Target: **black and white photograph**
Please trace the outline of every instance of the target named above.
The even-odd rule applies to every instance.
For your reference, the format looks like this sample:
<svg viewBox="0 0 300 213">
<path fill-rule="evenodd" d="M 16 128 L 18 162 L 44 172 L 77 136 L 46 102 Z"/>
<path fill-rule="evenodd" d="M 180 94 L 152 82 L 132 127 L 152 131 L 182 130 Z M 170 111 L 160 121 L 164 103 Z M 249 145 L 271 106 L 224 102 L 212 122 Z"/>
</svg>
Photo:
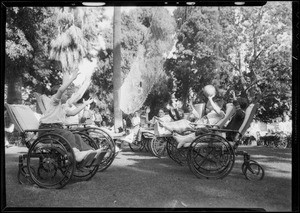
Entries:
<svg viewBox="0 0 300 213">
<path fill-rule="evenodd" d="M 292 1 L 258 1 L 248 2 L 187 1 L 75 2 L 33 2 L 3 1 L 1 5 L 1 66 L 1 74 L 4 108 L 1 156 L 1 211 L 109 211 L 228 211 L 253 211 L 286 212 L 299 211 L 298 196 L 298 142 L 294 132 L 296 113 L 295 101 L 299 96 L 299 74 L 295 73 L 299 64 L 299 37 L 294 35 L 295 31 L 299 34 L 299 11 L 296 19 L 295 11 L 300 4 Z"/>
</svg>

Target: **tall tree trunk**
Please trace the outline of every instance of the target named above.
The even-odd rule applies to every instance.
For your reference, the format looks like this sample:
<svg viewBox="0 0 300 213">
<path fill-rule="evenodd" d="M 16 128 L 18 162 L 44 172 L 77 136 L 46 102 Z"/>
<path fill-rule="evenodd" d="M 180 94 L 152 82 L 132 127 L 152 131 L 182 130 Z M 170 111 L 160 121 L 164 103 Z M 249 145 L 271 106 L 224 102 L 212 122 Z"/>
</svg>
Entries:
<svg viewBox="0 0 300 213">
<path fill-rule="evenodd" d="M 119 127 L 123 127 L 122 117 L 122 113 L 120 109 L 120 102 L 121 74 L 121 7 L 114 7 L 114 25 L 113 31 L 114 29 L 113 36 L 113 86 L 114 108 L 114 123 L 115 133 Z"/>
<path fill-rule="evenodd" d="M 22 94 L 21 89 L 23 84 L 21 76 L 13 76 L 8 79 L 7 86 L 7 103 L 10 104 L 22 104 Z"/>
</svg>

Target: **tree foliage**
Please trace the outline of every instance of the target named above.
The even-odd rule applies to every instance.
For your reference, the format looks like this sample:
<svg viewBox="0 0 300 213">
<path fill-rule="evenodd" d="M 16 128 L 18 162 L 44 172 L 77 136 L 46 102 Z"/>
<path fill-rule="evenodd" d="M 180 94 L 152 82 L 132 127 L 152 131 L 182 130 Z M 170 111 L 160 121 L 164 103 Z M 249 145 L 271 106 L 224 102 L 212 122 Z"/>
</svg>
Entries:
<svg viewBox="0 0 300 213">
<path fill-rule="evenodd" d="M 141 57 L 143 61 L 139 61 L 139 64 L 142 64 L 147 67 L 141 71 L 143 80 L 150 83 L 156 84 L 155 88 L 160 85 L 160 81 L 164 74 L 163 69 L 163 64 L 165 60 L 162 56 L 166 56 L 170 50 L 174 42 L 170 39 L 175 29 L 174 21 L 168 12 L 165 8 L 146 8 L 140 8 L 134 9 L 128 13 L 124 12 L 121 17 L 122 19 L 122 41 L 121 45 L 122 51 L 122 62 L 121 66 L 122 74 L 122 82 L 124 80 L 132 68 L 133 62 L 137 60 L 137 57 Z M 112 31 L 109 29 L 103 29 L 103 36 L 107 42 L 107 49 L 99 54 L 99 70 L 94 74 L 93 79 L 94 88 L 96 88 L 97 94 L 101 97 L 109 95 L 111 98 L 112 88 L 112 39 Z M 147 100 L 147 103 L 154 101 L 152 100 Z M 110 102 L 112 99 L 104 99 Z M 106 105 L 110 105 L 110 103 L 106 103 Z M 111 85 L 107 87 L 104 85 Z"/>
<path fill-rule="evenodd" d="M 176 50 L 173 58 L 169 59 L 166 64 L 166 69 L 170 76 L 174 77 L 176 97 L 183 101 L 184 105 L 189 98 L 190 90 L 192 90 L 196 93 L 200 92 L 203 86 L 212 80 L 216 73 L 216 67 L 217 67 L 214 54 L 216 48 L 215 44 L 220 36 L 220 29 L 217 21 L 218 13 L 217 8 L 186 7 L 181 7 L 174 11 L 174 15 L 179 29 L 177 36 Z"/>
<path fill-rule="evenodd" d="M 199 94 L 200 89 L 207 84 L 213 84 L 225 98 L 229 97 L 229 92 L 232 88 L 241 96 L 246 97 L 251 103 L 257 94 L 264 93 L 264 98 L 261 102 L 261 106 L 258 113 L 257 118 L 263 121 L 268 121 L 282 114 L 283 111 L 288 110 L 291 102 L 291 35 L 292 31 L 291 16 L 291 4 L 287 2 L 268 2 L 265 6 L 259 7 L 224 7 L 220 8 L 198 7 L 177 8 L 174 13 L 179 30 L 177 40 L 177 49 L 174 58 L 168 60 L 167 69 L 170 74 L 176 83 L 176 95 L 184 101 L 188 99 L 189 90 Z"/>
<path fill-rule="evenodd" d="M 13 7 L 7 8 L 6 33 L 5 75 L 5 81 L 7 85 L 7 101 L 10 103 L 21 103 L 22 99 L 21 92 L 23 87 L 30 87 L 33 91 L 40 90 L 42 86 L 46 89 L 48 84 L 53 81 L 58 80 L 58 75 L 52 74 L 52 70 L 59 69 L 55 62 L 48 60 L 49 39 L 51 39 L 55 32 L 54 23 L 52 20 L 53 12 L 51 8 L 35 7 Z"/>
<path fill-rule="evenodd" d="M 121 67 L 123 81 L 130 71 L 136 58 L 141 55 L 145 59 L 143 63 L 147 72 L 143 72 L 142 79 L 154 82 L 151 91 L 144 104 L 151 107 L 151 113 L 156 113 L 159 108 L 163 107 L 170 97 L 171 93 L 175 91 L 176 97 L 185 103 L 191 98 L 191 90 L 199 99 L 202 87 L 212 83 L 225 98 L 229 97 L 228 92 L 233 88 L 238 95 L 245 97 L 251 102 L 256 94 L 264 93 L 256 118 L 262 121 L 268 122 L 286 112 L 291 110 L 292 73 L 291 69 L 292 47 L 292 10 L 290 2 L 269 2 L 261 7 L 177 7 L 172 18 L 166 9 L 162 7 L 146 7 L 136 8 L 122 14 L 122 62 Z M 105 39 L 105 48 L 98 52 L 98 66 L 92 78 L 91 91 L 98 95 L 102 108 L 113 110 L 112 80 L 113 66 L 112 23 L 107 27 L 103 27 L 101 23 L 105 18 L 103 8 L 73 7 L 64 8 L 44 7 L 10 7 L 6 9 L 5 72 L 6 95 L 8 103 L 21 103 L 22 97 L 21 91 L 36 91 L 47 94 L 53 84 L 61 83 L 64 71 L 72 71 L 84 57 L 89 58 L 89 50 L 99 45 L 98 40 L 99 36 Z M 176 41 L 173 57 L 167 58 L 170 49 Z"/>
</svg>

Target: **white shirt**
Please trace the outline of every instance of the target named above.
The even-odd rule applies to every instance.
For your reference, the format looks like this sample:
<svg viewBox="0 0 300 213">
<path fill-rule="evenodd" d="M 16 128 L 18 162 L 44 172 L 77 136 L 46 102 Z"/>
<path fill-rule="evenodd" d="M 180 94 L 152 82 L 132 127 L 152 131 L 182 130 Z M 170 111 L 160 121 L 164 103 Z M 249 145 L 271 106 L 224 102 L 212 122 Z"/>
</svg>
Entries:
<svg viewBox="0 0 300 213">
<path fill-rule="evenodd" d="M 172 122 L 173 121 L 171 117 L 169 115 L 165 115 L 162 117 L 158 117 L 161 121 L 166 122 Z M 149 122 L 152 124 L 155 124 L 157 120 L 156 120 L 154 116 Z"/>
<path fill-rule="evenodd" d="M 140 117 L 133 117 L 131 120 L 132 126 L 134 127 L 140 124 L 141 122 Z"/>
<path fill-rule="evenodd" d="M 79 115 L 77 114 L 73 116 L 66 116 L 65 120 L 65 124 L 79 124 Z M 68 111 L 72 111 L 77 108 L 75 105 L 69 106 L 66 104 L 65 103 L 66 107 L 65 105 L 66 114 Z"/>
<path fill-rule="evenodd" d="M 216 113 L 213 109 L 212 111 L 210 111 L 207 115 L 202 117 L 200 120 L 199 120 L 195 122 L 199 124 L 203 124 L 214 125 L 215 124 L 225 117 L 225 113 L 221 110 L 220 114 Z"/>
<path fill-rule="evenodd" d="M 49 107 L 45 112 L 44 114 L 40 119 L 40 123 L 48 124 L 55 123 L 65 124 L 66 113 L 64 105 L 61 104 L 61 100 L 60 99 L 56 99 L 55 96 L 52 96 L 50 100 Z"/>
</svg>

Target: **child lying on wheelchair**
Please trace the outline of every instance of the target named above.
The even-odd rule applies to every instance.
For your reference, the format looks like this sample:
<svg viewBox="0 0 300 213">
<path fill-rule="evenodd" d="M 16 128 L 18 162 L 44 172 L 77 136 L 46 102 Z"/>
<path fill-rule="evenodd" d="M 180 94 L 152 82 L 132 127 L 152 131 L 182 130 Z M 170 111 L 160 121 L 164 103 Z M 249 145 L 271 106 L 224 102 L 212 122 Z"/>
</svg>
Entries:
<svg viewBox="0 0 300 213">
<path fill-rule="evenodd" d="M 207 85 L 204 89 L 204 94 L 208 99 L 208 101 L 206 105 L 206 115 L 199 119 L 199 118 L 192 122 L 188 119 L 183 119 L 173 122 L 160 122 L 160 125 L 164 127 L 168 130 L 172 132 L 183 132 L 197 128 L 205 127 L 205 125 L 213 125 L 215 124 L 222 119 L 225 115 L 224 111 L 222 109 L 224 103 L 223 99 L 219 98 L 215 100 L 214 99 L 214 98 L 216 94 L 215 88 L 211 85 Z M 208 88 L 213 91 L 209 93 L 205 92 Z M 177 136 L 176 133 L 175 136 Z M 178 137 L 180 137 L 179 134 Z"/>
<path fill-rule="evenodd" d="M 208 133 L 209 131 L 209 126 L 214 127 L 212 126 L 216 124 L 220 121 L 225 117 L 225 113 L 222 109 L 224 102 L 222 99 L 218 99 L 214 100 L 215 95 L 216 93 L 214 87 L 211 85 L 207 85 L 203 90 L 205 95 L 208 99 L 206 106 L 206 115 L 199 119 L 194 122 L 193 123 L 185 119 L 175 122 L 165 123 L 161 122 L 161 125 L 172 132 L 176 132 L 172 136 L 178 143 L 177 148 L 181 148 L 185 143 L 191 143 L 198 135 Z M 247 102 L 243 99 L 239 98 L 239 100 L 236 99 L 234 91 L 230 93 L 233 95 L 233 104 L 237 107 L 237 112 L 234 117 L 231 121 L 225 128 L 233 130 L 237 130 L 243 121 L 244 116 L 245 112 L 244 112 L 247 106 Z M 188 132 L 189 130 L 194 132 L 187 135 L 181 135 L 177 133 Z M 235 135 L 227 134 L 228 139 L 232 140 Z M 211 92 L 205 92 L 209 90 Z"/>
<path fill-rule="evenodd" d="M 238 130 L 238 129 L 241 125 L 244 119 L 245 115 L 245 111 L 247 107 L 248 104 L 246 99 L 244 98 L 236 98 L 234 91 L 229 92 L 232 94 L 233 98 L 233 104 L 236 108 L 236 112 L 228 123 L 224 128 L 224 129 L 233 130 Z M 186 143 L 190 143 L 199 135 L 204 134 L 209 132 L 209 128 L 205 127 L 206 126 L 201 127 L 201 121 L 202 122 L 207 125 L 208 124 L 212 124 L 212 122 L 205 122 L 204 120 L 200 121 L 202 118 L 196 123 L 200 124 L 196 127 L 197 131 L 186 136 L 182 136 L 178 134 L 173 134 L 173 136 L 178 143 L 178 144 L 177 148 L 181 148 Z M 226 135 L 226 139 L 230 141 L 233 141 L 235 137 L 236 133 L 232 132 L 227 132 Z M 215 119 L 214 125 L 215 124 L 223 118 L 219 117 L 220 118 L 219 120 Z M 208 119 L 211 117 L 207 115 L 205 116 L 208 117 L 204 119 Z"/>
<path fill-rule="evenodd" d="M 63 129 L 63 125 L 67 117 L 76 115 L 87 105 L 91 103 L 92 99 L 86 101 L 80 106 L 75 109 L 71 110 L 65 105 L 68 98 L 66 94 L 66 91 L 68 87 L 77 77 L 79 73 L 77 72 L 72 75 L 69 81 L 68 81 L 63 84 L 57 89 L 57 87 L 52 88 L 55 94 L 51 97 L 49 107 L 41 118 L 40 123 L 39 129 L 44 129 L 55 128 L 55 132 L 62 136 L 68 141 L 74 152 L 75 156 L 77 162 L 81 162 L 81 165 L 84 166 L 97 165 L 101 163 L 101 159 L 100 154 L 103 151 L 100 149 L 95 150 L 83 141 L 80 135 L 73 133 L 67 129 Z M 46 132 L 40 132 L 39 135 L 41 135 Z"/>
</svg>

